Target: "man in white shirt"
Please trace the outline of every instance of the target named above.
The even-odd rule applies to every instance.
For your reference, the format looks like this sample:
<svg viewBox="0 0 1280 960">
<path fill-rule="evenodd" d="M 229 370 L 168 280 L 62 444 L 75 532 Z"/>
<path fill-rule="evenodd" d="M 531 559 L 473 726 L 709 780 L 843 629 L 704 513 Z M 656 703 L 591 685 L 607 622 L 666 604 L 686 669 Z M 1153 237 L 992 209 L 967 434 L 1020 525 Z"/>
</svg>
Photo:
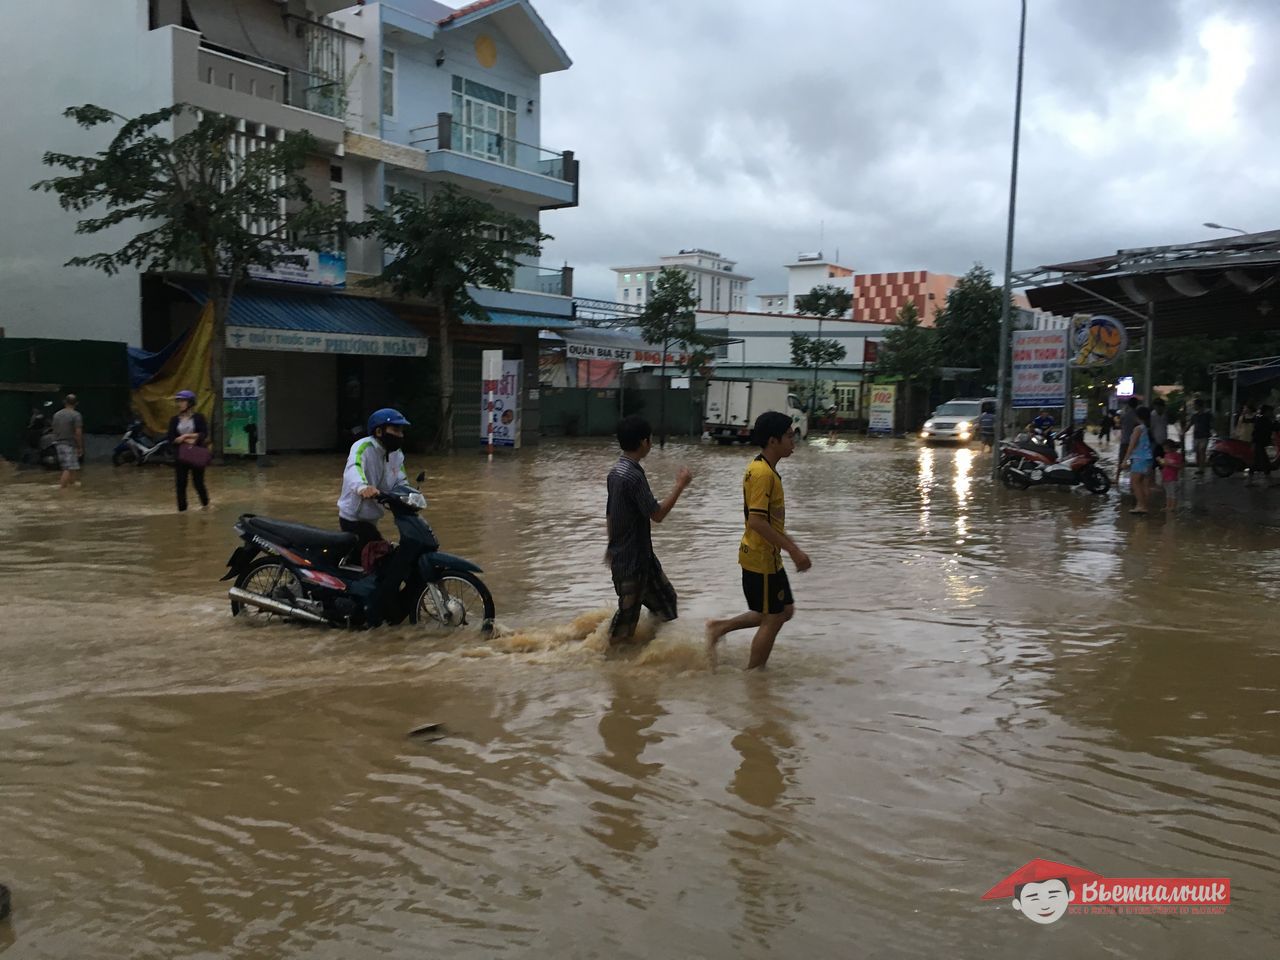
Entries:
<svg viewBox="0 0 1280 960">
<path fill-rule="evenodd" d="M 340 528 L 345 532 L 356 534 L 359 539 L 352 557 L 358 559 L 366 543 L 383 539 L 376 522 L 383 516 L 384 508 L 373 499 L 381 493 L 390 493 L 397 484 L 406 480 L 403 464 L 403 428 L 410 425 L 406 418 L 394 408 L 382 408 L 372 413 L 367 424 L 368 435 L 355 442 L 351 447 L 343 475 L 342 491 L 337 502 Z"/>
</svg>

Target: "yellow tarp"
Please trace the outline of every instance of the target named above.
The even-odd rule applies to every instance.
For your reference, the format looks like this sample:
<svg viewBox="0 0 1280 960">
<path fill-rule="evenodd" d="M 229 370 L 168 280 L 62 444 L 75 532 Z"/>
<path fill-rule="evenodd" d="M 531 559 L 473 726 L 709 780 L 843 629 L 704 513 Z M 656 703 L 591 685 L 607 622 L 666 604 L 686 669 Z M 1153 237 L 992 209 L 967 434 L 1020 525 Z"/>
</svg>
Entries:
<svg viewBox="0 0 1280 960">
<path fill-rule="evenodd" d="M 214 322 L 212 304 L 206 304 L 198 322 L 185 343 L 165 364 L 156 376 L 132 392 L 133 404 L 151 435 L 161 435 L 167 431 L 170 419 L 176 411 L 173 399 L 178 390 L 193 390 L 197 398 L 195 409 L 211 421 L 216 399 L 211 380 L 211 351 Z"/>
</svg>

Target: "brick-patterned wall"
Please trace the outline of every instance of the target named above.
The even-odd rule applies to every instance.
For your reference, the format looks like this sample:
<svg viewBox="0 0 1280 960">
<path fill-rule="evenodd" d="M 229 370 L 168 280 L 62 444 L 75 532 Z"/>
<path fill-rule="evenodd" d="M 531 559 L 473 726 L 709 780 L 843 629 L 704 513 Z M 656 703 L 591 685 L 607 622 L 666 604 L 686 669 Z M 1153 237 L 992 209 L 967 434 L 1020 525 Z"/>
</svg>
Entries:
<svg viewBox="0 0 1280 960">
<path fill-rule="evenodd" d="M 857 275 L 854 281 L 854 319 L 858 321 L 896 323 L 898 313 L 908 302 L 914 303 L 924 326 L 933 326 L 935 310 L 944 306 L 946 293 L 955 282 L 955 278 L 945 275 L 933 274 L 923 270 Z M 935 300 L 928 299 L 930 292 L 934 294 Z"/>
</svg>

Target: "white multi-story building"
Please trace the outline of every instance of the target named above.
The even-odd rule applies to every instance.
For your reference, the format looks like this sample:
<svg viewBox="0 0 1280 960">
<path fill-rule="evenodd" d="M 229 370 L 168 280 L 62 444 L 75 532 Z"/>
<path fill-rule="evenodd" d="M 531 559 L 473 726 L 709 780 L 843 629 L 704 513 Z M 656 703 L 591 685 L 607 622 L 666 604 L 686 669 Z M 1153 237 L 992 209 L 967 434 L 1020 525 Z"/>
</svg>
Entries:
<svg viewBox="0 0 1280 960">
<path fill-rule="evenodd" d="M 679 251 L 676 255 L 661 256 L 657 264 L 616 267 L 612 268 L 617 275 L 615 299 L 619 302 L 632 305 L 643 306 L 651 296 L 658 274 L 663 267 L 681 269 L 693 282 L 699 310 L 744 310 L 747 303 L 747 288 L 753 278 L 735 272 L 736 262 L 728 259 L 715 252 L 696 248 Z"/>
<path fill-rule="evenodd" d="M 5 210 L 5 229 L 0 232 L 0 325 L 8 336 L 112 340 L 156 350 L 192 324 L 202 292 L 198 276 L 123 270 L 114 276 L 62 265 L 73 256 L 118 248 L 139 229 L 135 223 L 92 237 L 75 235 L 75 214 L 61 211 L 54 196 L 30 191 L 29 184 L 56 173 L 40 163 L 45 150 L 81 155 L 101 149 L 110 132 L 81 130 L 61 113 L 70 104 L 97 103 L 127 117 L 179 102 L 241 120 L 233 150 L 294 131 L 309 131 L 320 146 L 305 172 L 316 195 L 345 199 L 349 219 L 357 221 L 397 190 L 428 195 L 447 182 L 534 222 L 543 211 L 578 204 L 578 164 L 572 152 L 541 147 L 541 75 L 569 68 L 570 60 L 529 0 L 481 0 L 457 10 L 432 0 L 395 0 L 395 4 L 328 0 L 44 0 L 7 22 L 0 78 L 24 95 L 8 99 L 9 144 L 0 154 L 0 204 Z M 294 439 L 298 448 L 329 446 L 317 436 L 353 394 L 352 383 L 384 381 L 390 356 L 370 356 L 362 349 L 376 333 L 424 339 L 432 329 L 424 305 L 404 308 L 343 295 L 345 280 L 379 273 L 385 254 L 367 239 L 312 260 L 283 284 L 284 273 L 258 277 L 244 288 L 227 321 L 228 375 L 266 374 L 275 384 L 306 383 L 308 400 L 273 400 L 276 438 L 293 428 L 318 434 Z M 472 295 L 492 313 L 491 329 L 470 331 L 477 340 L 519 342 L 536 386 L 536 330 L 572 322 L 572 271 L 530 263 L 515 271 L 512 291 L 476 290 Z M 460 375 L 469 378 L 480 351 L 460 345 Z M 377 399 L 366 390 L 351 405 L 357 408 Z"/>
<path fill-rule="evenodd" d="M 796 298 L 808 294 L 816 286 L 832 286 L 853 293 L 853 269 L 825 259 L 821 252 L 799 254 L 796 261 L 786 265 L 787 275 L 787 293 L 762 294 L 758 298 L 759 312 L 775 314 L 793 313 L 796 309 Z"/>
</svg>

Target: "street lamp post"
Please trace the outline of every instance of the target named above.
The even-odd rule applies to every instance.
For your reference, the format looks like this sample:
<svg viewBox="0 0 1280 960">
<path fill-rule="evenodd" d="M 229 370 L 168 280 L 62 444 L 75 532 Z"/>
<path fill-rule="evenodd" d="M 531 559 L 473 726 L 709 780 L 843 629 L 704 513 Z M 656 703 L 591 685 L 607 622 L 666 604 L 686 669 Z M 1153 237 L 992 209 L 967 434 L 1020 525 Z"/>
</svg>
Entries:
<svg viewBox="0 0 1280 960">
<path fill-rule="evenodd" d="M 1212 222 L 1206 222 L 1201 225 L 1207 228 L 1213 229 L 1233 231 L 1237 232 L 1243 235 L 1248 235 L 1248 231 L 1235 227 L 1227 226 Z"/>
<path fill-rule="evenodd" d="M 997 389 L 997 441 L 1003 436 L 1008 398 L 1006 384 L 1008 379 L 1011 327 L 1012 268 L 1018 168 L 1027 4 L 1025 0 L 1021 0 L 1021 10 L 1012 151 L 1009 201 L 1003 291 Z M 998 478 L 1000 457 L 992 455 L 992 477 Z"/>
</svg>

